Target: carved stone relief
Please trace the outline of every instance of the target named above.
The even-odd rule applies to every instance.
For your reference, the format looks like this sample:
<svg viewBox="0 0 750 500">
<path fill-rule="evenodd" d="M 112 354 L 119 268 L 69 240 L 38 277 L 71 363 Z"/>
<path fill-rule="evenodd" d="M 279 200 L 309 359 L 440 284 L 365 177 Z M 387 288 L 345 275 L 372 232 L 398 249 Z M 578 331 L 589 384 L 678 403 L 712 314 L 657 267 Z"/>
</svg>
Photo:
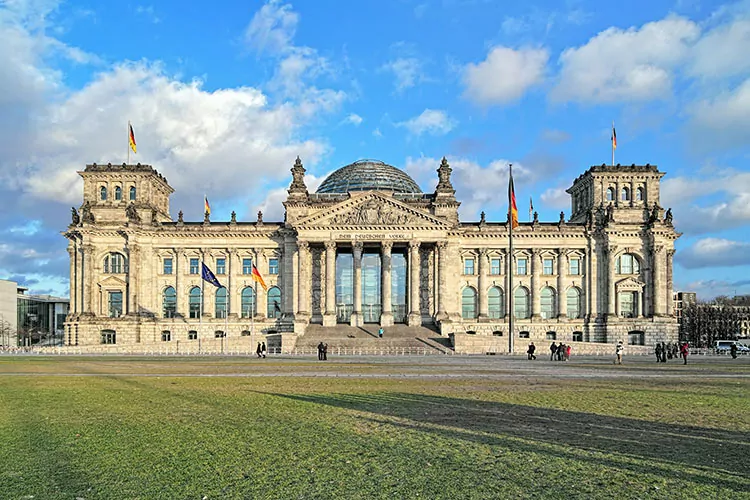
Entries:
<svg viewBox="0 0 750 500">
<path fill-rule="evenodd" d="M 335 225 L 408 225 L 418 220 L 413 216 L 385 203 L 381 200 L 377 199 L 371 199 L 364 202 L 358 206 L 347 212 L 337 214 L 328 221 Z"/>
</svg>

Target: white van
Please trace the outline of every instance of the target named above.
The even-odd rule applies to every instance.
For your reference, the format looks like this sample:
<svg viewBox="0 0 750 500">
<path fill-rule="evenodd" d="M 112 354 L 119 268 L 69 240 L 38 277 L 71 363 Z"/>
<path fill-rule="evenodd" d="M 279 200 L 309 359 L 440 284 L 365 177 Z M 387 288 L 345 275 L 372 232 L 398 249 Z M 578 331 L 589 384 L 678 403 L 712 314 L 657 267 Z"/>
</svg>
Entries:
<svg viewBox="0 0 750 500">
<path fill-rule="evenodd" d="M 722 353 L 728 353 L 731 349 L 732 344 L 736 344 L 738 352 L 746 352 L 750 351 L 750 348 L 733 340 L 719 340 L 715 342 L 715 348 L 717 352 Z"/>
</svg>

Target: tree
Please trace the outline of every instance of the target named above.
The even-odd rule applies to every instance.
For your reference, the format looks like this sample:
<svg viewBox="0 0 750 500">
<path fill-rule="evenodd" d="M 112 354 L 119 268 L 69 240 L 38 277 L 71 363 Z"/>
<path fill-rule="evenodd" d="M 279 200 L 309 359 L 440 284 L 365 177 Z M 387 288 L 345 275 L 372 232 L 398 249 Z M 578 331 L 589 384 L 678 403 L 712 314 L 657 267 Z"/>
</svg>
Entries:
<svg viewBox="0 0 750 500">
<path fill-rule="evenodd" d="M 698 347 L 712 347 L 716 340 L 735 339 L 740 337 L 743 320 L 746 321 L 750 315 L 750 308 L 732 305 L 730 299 L 719 297 L 714 303 L 700 302 L 688 305 L 683 311 L 680 326 L 680 339 L 688 342 L 692 345 Z"/>
</svg>

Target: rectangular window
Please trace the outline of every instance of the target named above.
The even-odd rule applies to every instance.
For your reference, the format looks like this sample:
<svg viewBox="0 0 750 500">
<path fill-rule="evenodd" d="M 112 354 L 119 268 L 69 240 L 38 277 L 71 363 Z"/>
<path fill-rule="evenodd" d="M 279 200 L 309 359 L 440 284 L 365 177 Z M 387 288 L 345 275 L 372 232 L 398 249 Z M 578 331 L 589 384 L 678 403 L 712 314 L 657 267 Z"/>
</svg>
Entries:
<svg viewBox="0 0 750 500">
<path fill-rule="evenodd" d="M 189 273 L 192 274 L 198 274 L 199 272 L 199 259 L 197 258 L 190 258 L 189 263 Z"/>
<path fill-rule="evenodd" d="M 464 274 L 467 275 L 473 275 L 474 273 L 474 259 L 472 258 L 468 258 L 464 259 Z"/>
<path fill-rule="evenodd" d="M 278 275 L 279 273 L 279 268 L 278 259 L 276 258 L 272 258 L 270 259 L 269 260 L 269 274 L 272 275 Z"/>
<path fill-rule="evenodd" d="M 497 258 L 492 258 L 490 261 L 490 274 L 493 275 L 500 275 L 501 273 L 501 259 Z"/>
<path fill-rule="evenodd" d="M 525 258 L 518 258 L 517 261 L 517 275 L 526 275 L 527 273 L 527 259 Z"/>
<path fill-rule="evenodd" d="M 252 274 L 252 259 L 248 258 L 243 258 L 242 263 L 242 274 L 248 275 Z"/>
<path fill-rule="evenodd" d="M 109 292 L 109 316 L 115 318 L 122 316 L 123 297 L 123 293 L 120 291 Z"/>
<path fill-rule="evenodd" d="M 545 258 L 544 260 L 543 258 L 543 274 L 546 275 L 552 275 L 553 273 L 553 259 L 549 258 Z"/>
<path fill-rule="evenodd" d="M 192 330 L 188 332 L 188 340 L 197 340 L 198 338 L 198 332 L 193 330 Z"/>
<path fill-rule="evenodd" d="M 113 330 L 103 330 L 101 333 L 101 343 L 111 345 L 116 344 L 116 332 Z"/>
<path fill-rule="evenodd" d="M 216 263 L 216 270 L 217 270 L 216 274 L 222 275 L 226 274 L 226 259 L 224 258 L 217 258 Z"/>
<path fill-rule="evenodd" d="M 169 331 L 162 331 L 161 338 L 163 342 L 170 342 L 171 340 L 171 332 Z"/>
<path fill-rule="evenodd" d="M 163 261 L 163 274 L 167 275 L 171 275 L 172 274 L 172 270 L 173 262 L 172 258 L 164 258 Z"/>
<path fill-rule="evenodd" d="M 580 275 L 580 259 L 576 258 L 571 258 L 569 264 L 569 274 L 574 275 Z"/>
</svg>

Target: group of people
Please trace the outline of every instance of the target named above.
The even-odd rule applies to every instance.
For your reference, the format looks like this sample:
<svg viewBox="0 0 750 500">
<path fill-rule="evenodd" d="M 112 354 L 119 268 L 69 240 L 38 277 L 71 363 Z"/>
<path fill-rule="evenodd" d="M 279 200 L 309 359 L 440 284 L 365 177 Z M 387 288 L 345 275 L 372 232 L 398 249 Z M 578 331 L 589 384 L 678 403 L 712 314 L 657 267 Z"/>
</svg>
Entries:
<svg viewBox="0 0 750 500">
<path fill-rule="evenodd" d="M 263 343 L 258 343 L 256 350 L 256 354 L 258 358 L 266 358 L 267 350 L 265 342 L 261 342 Z"/>
<path fill-rule="evenodd" d="M 550 346 L 550 350 L 551 354 L 550 359 L 551 361 L 556 359 L 558 361 L 568 361 L 571 353 L 572 347 L 561 342 L 557 346 L 554 341 Z"/>
<path fill-rule="evenodd" d="M 321 341 L 318 345 L 317 347 L 318 353 L 318 360 L 327 360 L 328 344 Z"/>
<path fill-rule="evenodd" d="M 658 362 L 662 362 L 666 363 L 668 359 L 682 357 L 684 362 L 683 364 L 687 364 L 687 358 L 689 354 L 689 345 L 687 341 L 681 344 L 672 342 L 666 343 L 662 342 L 655 345 L 655 354 Z"/>
</svg>

